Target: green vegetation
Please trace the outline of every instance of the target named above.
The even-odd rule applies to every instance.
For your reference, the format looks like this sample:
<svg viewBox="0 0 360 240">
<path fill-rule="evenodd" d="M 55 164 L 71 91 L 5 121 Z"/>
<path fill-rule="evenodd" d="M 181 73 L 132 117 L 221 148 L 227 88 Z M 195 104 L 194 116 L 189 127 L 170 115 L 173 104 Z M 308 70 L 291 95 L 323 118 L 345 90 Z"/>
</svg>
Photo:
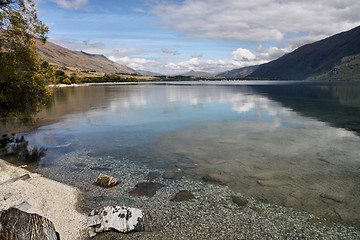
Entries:
<svg viewBox="0 0 360 240">
<path fill-rule="evenodd" d="M 313 76 L 308 78 L 308 80 L 359 80 L 360 82 L 360 55 L 354 55 L 352 56 L 344 57 L 339 64 L 335 65 L 331 70 L 322 74 Z"/>
<path fill-rule="evenodd" d="M 48 83 L 54 80 L 52 68 L 36 54 L 35 43 L 37 38 L 44 42 L 46 41 L 46 36 L 48 29 L 37 17 L 35 6 L 33 0 L 1 0 L 0 3 L 0 97 L 0 118 L 5 119 L 12 117 L 24 118 L 30 115 L 37 110 L 49 100 L 51 93 L 47 87 Z"/>
</svg>

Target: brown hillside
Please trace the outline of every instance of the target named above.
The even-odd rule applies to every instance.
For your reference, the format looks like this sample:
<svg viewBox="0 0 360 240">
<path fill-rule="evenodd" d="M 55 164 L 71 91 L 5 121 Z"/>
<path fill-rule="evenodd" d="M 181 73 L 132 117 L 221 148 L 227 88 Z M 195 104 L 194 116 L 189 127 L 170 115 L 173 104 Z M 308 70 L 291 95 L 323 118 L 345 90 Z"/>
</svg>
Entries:
<svg viewBox="0 0 360 240">
<path fill-rule="evenodd" d="M 46 42 L 43 46 L 43 44 L 37 40 L 36 45 L 38 52 L 47 62 L 63 66 L 76 68 L 87 71 L 95 71 L 101 73 L 122 73 L 133 74 L 138 72 L 128 67 L 114 62 L 108 59 L 104 55 L 90 54 L 80 51 L 73 51 L 50 42 Z"/>
</svg>

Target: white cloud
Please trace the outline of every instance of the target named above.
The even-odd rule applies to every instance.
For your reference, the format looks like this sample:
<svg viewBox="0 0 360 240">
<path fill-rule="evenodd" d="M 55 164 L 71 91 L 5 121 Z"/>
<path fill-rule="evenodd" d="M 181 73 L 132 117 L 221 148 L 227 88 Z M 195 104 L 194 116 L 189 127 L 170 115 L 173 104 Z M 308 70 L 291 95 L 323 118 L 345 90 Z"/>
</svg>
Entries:
<svg viewBox="0 0 360 240">
<path fill-rule="evenodd" d="M 86 8 L 87 4 L 88 4 L 88 0 L 49 0 L 57 4 L 59 7 L 67 9 L 75 10 L 79 9 Z"/>
<path fill-rule="evenodd" d="M 153 6 L 151 12 L 158 17 L 158 23 L 164 28 L 177 30 L 183 33 L 187 37 L 191 38 L 247 40 L 255 42 L 268 41 L 280 41 L 290 37 L 296 39 L 308 40 L 317 39 L 350 29 L 356 26 L 360 25 L 360 5 L 358 0 L 346 0 L 342 1 L 336 0 L 289 0 L 285 1 L 281 0 L 255 0 L 251 1 L 245 0 L 186 0 L 181 2 L 175 1 L 156 1 L 159 3 Z M 301 40 L 298 44 L 305 44 Z"/>
<path fill-rule="evenodd" d="M 141 70 L 152 69 L 156 66 L 157 66 L 157 62 L 151 59 L 143 58 L 133 58 L 125 56 L 126 57 L 120 57 L 110 56 L 109 58 L 110 60 L 137 70 Z"/>
<path fill-rule="evenodd" d="M 231 53 L 233 54 L 235 60 L 244 61 L 250 61 L 256 58 L 256 57 L 252 52 L 247 49 L 241 48 L 239 48 Z"/>
<path fill-rule="evenodd" d="M 133 8 L 133 11 L 136 12 L 141 13 L 145 13 L 146 11 L 144 9 L 140 8 Z"/>
</svg>

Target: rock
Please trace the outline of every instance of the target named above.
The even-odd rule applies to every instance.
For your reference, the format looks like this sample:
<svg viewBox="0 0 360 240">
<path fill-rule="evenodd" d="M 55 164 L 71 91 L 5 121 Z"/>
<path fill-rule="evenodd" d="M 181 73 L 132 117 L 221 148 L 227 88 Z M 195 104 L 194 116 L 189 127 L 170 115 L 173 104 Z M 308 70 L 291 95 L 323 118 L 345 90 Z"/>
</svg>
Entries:
<svg viewBox="0 0 360 240">
<path fill-rule="evenodd" d="M 179 173 L 172 171 L 165 171 L 162 176 L 165 179 L 171 179 L 178 180 L 182 178 L 182 175 Z"/>
<path fill-rule="evenodd" d="M 102 232 L 107 231 L 115 230 L 122 233 L 126 233 L 134 231 L 151 231 L 151 219 L 149 214 L 146 214 L 140 209 L 123 206 L 107 206 L 98 211 L 93 210 L 90 214 L 88 219 L 87 226 L 89 229 L 89 234 L 91 238 Z"/>
<path fill-rule="evenodd" d="M 153 180 L 161 176 L 162 175 L 158 172 L 149 172 L 147 178 L 149 180 Z"/>
<path fill-rule="evenodd" d="M 0 185 L 5 185 L 13 183 L 19 180 L 23 180 L 23 181 L 27 180 L 31 178 L 29 174 L 24 174 L 24 175 L 10 179 L 4 182 L 0 183 Z"/>
<path fill-rule="evenodd" d="M 196 168 L 197 166 L 193 164 L 187 163 L 177 163 L 174 165 L 178 168 L 183 169 L 189 169 Z"/>
<path fill-rule="evenodd" d="M 97 152 L 90 152 L 86 154 L 88 155 L 87 156 L 95 158 L 100 156 L 101 154 Z"/>
<path fill-rule="evenodd" d="M 239 196 L 231 196 L 233 202 L 239 206 L 246 206 L 248 203 L 247 199 L 244 198 Z"/>
<path fill-rule="evenodd" d="M 182 190 L 180 191 L 174 196 L 175 197 L 170 200 L 173 201 L 178 201 L 176 202 L 183 201 L 187 201 L 195 198 L 193 194 L 189 191 L 185 190 Z"/>
<path fill-rule="evenodd" d="M 324 199 L 330 200 L 338 203 L 344 203 L 345 201 L 345 197 L 339 194 L 322 193 L 321 194 L 320 192 L 320 197 Z"/>
<path fill-rule="evenodd" d="M 141 196 L 152 197 L 154 194 L 155 196 L 156 191 L 164 186 L 164 185 L 160 183 L 150 182 L 142 182 L 137 184 L 136 184 L 134 189 L 129 192 L 130 195 L 133 196 Z"/>
<path fill-rule="evenodd" d="M 55 229 L 54 224 L 48 219 L 37 214 L 30 214 L 22 211 L 15 208 L 8 208 L 10 209 L 0 212 L 0 239 L 30 239 L 59 240 L 60 238 L 59 234 Z"/>
<path fill-rule="evenodd" d="M 103 174 L 100 173 L 95 183 L 100 186 L 106 188 L 112 187 L 118 184 L 118 181 L 114 178 L 110 176 Z"/>
<path fill-rule="evenodd" d="M 205 182 L 217 183 L 223 185 L 225 185 L 230 182 L 230 178 L 223 175 L 212 173 L 214 174 L 208 174 L 203 177 L 203 180 L 207 181 Z"/>
</svg>

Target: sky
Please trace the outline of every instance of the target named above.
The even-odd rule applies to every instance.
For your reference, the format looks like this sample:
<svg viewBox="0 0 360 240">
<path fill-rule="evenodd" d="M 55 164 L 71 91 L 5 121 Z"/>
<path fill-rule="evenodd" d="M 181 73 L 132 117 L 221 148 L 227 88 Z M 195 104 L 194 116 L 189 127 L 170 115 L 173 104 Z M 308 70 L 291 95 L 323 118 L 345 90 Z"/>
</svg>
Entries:
<svg viewBox="0 0 360 240">
<path fill-rule="evenodd" d="M 50 29 L 48 36 L 49 41 L 70 49 L 95 54 L 102 54 L 111 60 L 138 70 L 145 70 L 168 75 L 181 74 L 191 70 L 218 73 L 229 70 L 268 62 L 294 50 L 302 45 L 326 38 L 337 33 L 349 30 L 360 25 L 360 5 L 359 0 L 125 0 L 35 0 L 39 19 L 48 25 Z"/>
</svg>

